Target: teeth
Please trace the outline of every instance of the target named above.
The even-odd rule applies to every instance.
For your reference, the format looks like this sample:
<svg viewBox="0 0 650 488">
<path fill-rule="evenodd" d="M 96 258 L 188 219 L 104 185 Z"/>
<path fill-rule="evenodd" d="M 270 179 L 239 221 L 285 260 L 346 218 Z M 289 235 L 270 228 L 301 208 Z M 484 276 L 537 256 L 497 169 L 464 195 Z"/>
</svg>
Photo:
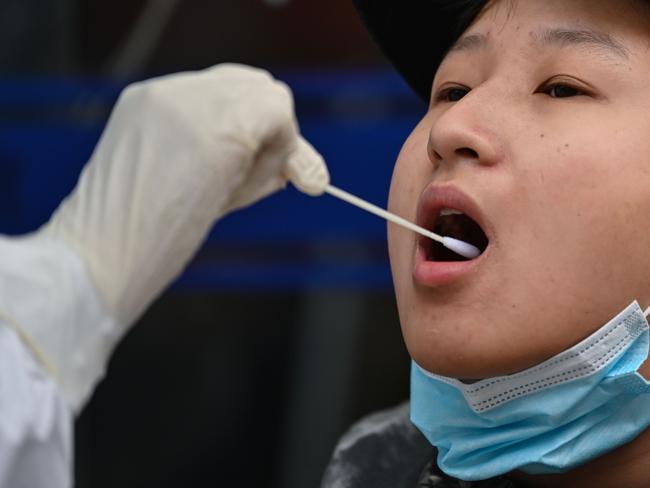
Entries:
<svg viewBox="0 0 650 488">
<path fill-rule="evenodd" d="M 440 216 L 457 215 L 462 215 L 463 213 L 457 210 L 449 208 L 445 208 L 440 211 Z"/>
</svg>

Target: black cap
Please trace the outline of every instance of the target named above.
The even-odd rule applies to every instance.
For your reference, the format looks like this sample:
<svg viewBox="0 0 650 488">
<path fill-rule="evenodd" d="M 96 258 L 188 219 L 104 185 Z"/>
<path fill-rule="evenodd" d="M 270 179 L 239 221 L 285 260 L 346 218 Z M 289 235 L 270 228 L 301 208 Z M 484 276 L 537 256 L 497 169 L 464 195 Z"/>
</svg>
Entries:
<svg viewBox="0 0 650 488">
<path fill-rule="evenodd" d="M 433 79 L 439 65 L 450 47 L 467 28 L 489 0 L 353 0 L 366 27 L 383 52 L 419 96 L 428 103 Z"/>
</svg>

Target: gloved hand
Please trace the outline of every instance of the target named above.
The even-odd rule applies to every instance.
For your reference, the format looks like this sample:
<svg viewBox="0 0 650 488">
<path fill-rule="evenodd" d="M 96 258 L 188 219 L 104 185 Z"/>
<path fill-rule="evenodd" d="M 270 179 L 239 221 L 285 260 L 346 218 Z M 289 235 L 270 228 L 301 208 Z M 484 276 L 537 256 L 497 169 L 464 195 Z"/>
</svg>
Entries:
<svg viewBox="0 0 650 488">
<path fill-rule="evenodd" d="M 323 159 L 299 134 L 290 90 L 264 71 L 237 65 L 221 65 L 201 72 L 172 75 L 132 85 L 121 95 L 98 145 L 76 188 L 39 232 L 40 237 L 63 243 L 80 256 L 100 299 L 121 330 L 126 329 L 182 270 L 200 246 L 216 219 L 230 211 L 247 205 L 283 187 L 289 179 L 302 191 L 315 195 L 322 193 L 330 179 Z M 57 370 L 66 369 L 65 347 L 48 347 L 47 340 L 26 332 Z M 107 355 L 112 348 L 102 344 L 99 356 Z M 112 334 L 111 341 L 116 342 L 122 334 Z"/>
<path fill-rule="evenodd" d="M 129 86 L 121 96 L 98 146 L 75 191 L 59 208 L 42 232 L 70 244 L 88 264 L 94 282 L 113 314 L 125 325 L 133 322 L 157 294 L 177 276 L 201 244 L 215 220 L 232 210 L 245 206 L 283 187 L 290 177 L 299 189 L 312 194 L 322 193 L 329 179 L 323 160 L 310 145 L 299 136 L 290 89 L 261 70 L 235 65 L 222 65 L 197 73 L 173 75 Z"/>
</svg>

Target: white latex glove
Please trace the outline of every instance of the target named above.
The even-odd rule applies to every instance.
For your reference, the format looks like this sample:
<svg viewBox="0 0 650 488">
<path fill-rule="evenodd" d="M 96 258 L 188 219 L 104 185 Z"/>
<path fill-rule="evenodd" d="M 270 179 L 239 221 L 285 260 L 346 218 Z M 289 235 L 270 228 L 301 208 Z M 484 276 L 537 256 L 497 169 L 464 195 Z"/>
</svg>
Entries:
<svg viewBox="0 0 650 488">
<path fill-rule="evenodd" d="M 121 95 L 97 147 L 76 188 L 39 232 L 39 238 L 64 244 L 80 257 L 101 302 L 122 331 L 135 321 L 153 300 L 177 277 L 200 246 L 216 219 L 230 211 L 247 205 L 283 187 L 289 179 L 302 191 L 315 195 L 322 193 L 330 180 L 323 158 L 299 135 L 290 89 L 264 71 L 237 65 L 221 65 L 201 72 L 177 74 L 131 85 Z M 70 366 L 65 344 L 52 344 L 52 333 L 19 323 L 28 339 L 56 370 L 61 382 L 75 381 L 74 365 Z M 102 365 L 122 333 L 109 333 L 111 344 L 95 344 L 97 363 Z"/>
</svg>

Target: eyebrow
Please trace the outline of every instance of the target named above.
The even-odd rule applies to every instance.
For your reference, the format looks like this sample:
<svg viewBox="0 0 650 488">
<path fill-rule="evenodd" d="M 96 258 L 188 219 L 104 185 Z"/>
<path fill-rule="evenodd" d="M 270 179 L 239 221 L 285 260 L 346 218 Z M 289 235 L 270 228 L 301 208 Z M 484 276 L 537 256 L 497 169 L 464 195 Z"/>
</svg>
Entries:
<svg viewBox="0 0 650 488">
<path fill-rule="evenodd" d="M 549 28 L 533 34 L 537 42 L 543 46 L 554 46 L 558 47 L 573 46 L 584 46 L 593 47 L 601 51 L 612 53 L 621 58 L 629 59 L 629 52 L 624 45 L 614 39 L 606 33 L 585 29 Z M 483 34 L 472 34 L 462 37 L 450 48 L 448 52 L 473 51 L 486 47 L 488 43 L 487 37 Z"/>
<path fill-rule="evenodd" d="M 614 53 L 620 57 L 628 59 L 628 50 L 619 42 L 606 33 L 585 29 L 572 30 L 572 29 L 553 28 L 542 31 L 539 37 L 543 45 L 555 45 L 561 47 L 569 45 L 589 45 L 604 49 Z"/>
</svg>

